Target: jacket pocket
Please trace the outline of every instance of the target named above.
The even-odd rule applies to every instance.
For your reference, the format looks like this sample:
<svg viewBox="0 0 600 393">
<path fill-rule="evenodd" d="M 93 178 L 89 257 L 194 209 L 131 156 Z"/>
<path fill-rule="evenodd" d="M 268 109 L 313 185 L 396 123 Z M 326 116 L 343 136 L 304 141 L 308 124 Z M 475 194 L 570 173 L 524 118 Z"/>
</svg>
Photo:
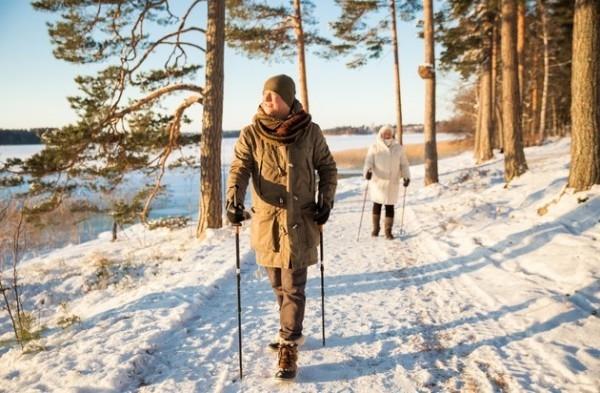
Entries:
<svg viewBox="0 0 600 393">
<path fill-rule="evenodd" d="M 251 222 L 251 247 L 259 251 L 279 252 L 280 248 L 280 232 L 278 220 L 278 213 L 276 208 L 259 208 L 253 207 L 252 210 L 253 214 Z"/>
<path fill-rule="evenodd" d="M 302 222 L 303 226 L 302 231 L 305 245 L 310 248 L 315 247 L 319 244 L 320 238 L 320 230 L 318 224 L 314 220 L 314 214 L 316 206 L 314 203 L 310 203 L 303 207 L 301 212 L 302 218 Z"/>
</svg>

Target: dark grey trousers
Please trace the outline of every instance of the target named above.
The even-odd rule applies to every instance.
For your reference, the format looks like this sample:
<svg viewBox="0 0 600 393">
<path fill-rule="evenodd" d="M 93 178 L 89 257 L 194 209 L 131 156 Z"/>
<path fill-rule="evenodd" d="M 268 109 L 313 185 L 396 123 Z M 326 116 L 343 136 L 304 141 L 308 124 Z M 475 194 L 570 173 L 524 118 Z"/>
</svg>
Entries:
<svg viewBox="0 0 600 393">
<path fill-rule="evenodd" d="M 265 267 L 280 309 L 280 337 L 286 340 L 296 340 L 302 336 L 302 332 L 306 298 L 305 297 L 305 287 L 307 279 L 307 268 L 297 269 L 286 269 Z"/>
</svg>

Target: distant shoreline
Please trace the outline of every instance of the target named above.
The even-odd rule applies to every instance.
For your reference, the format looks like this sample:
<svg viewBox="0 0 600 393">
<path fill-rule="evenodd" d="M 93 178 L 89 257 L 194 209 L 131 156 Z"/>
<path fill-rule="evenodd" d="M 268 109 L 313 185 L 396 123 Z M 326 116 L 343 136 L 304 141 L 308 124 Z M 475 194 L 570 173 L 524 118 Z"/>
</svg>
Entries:
<svg viewBox="0 0 600 393">
<path fill-rule="evenodd" d="M 26 130 L 12 129 L 0 129 L 0 145 L 31 145 L 42 144 L 41 138 L 44 133 L 53 130 L 53 128 L 39 128 Z M 347 126 L 343 127 L 337 127 L 323 130 L 324 136 L 345 136 L 368 135 L 374 135 L 376 130 L 364 126 L 358 127 Z M 201 133 L 183 132 L 181 134 L 184 144 L 191 143 L 198 143 L 200 140 Z M 411 133 L 423 133 L 422 125 L 409 124 L 404 126 L 404 132 Z M 241 130 L 223 130 L 222 135 L 223 139 L 228 138 L 238 138 Z"/>
</svg>

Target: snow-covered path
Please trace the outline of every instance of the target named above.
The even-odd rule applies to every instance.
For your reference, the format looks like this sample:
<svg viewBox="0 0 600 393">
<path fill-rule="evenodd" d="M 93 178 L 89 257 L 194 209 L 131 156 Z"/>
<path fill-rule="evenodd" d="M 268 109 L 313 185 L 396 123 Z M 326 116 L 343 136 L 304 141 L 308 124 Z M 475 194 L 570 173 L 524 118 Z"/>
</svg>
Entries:
<svg viewBox="0 0 600 393">
<path fill-rule="evenodd" d="M 360 241 L 356 242 L 364 184 L 360 178 L 345 179 L 340 183 L 334 212 L 325 232 L 326 348 L 321 345 L 320 276 L 316 266 L 309 270 L 305 324 L 306 344 L 301 348 L 298 376 L 294 384 L 273 381 L 276 355 L 265 348 L 278 329 L 276 305 L 266 276 L 256 265 L 248 246 L 248 227 L 241 234 L 244 378 L 240 383 L 238 376 L 235 259 L 232 229 L 215 230 L 202 244 L 193 241 L 190 229 L 171 232 L 132 231 L 131 237 L 144 238 L 134 251 L 130 240 L 112 244 L 104 239 L 57 252 L 46 259 L 26 262 L 24 269 L 46 269 L 45 276 L 24 275 L 32 281 L 30 291 L 47 288 L 54 296 L 45 295 L 46 309 L 68 300 L 72 311 L 82 317 L 82 323 L 65 330 L 54 328 L 44 335 L 46 350 L 32 356 L 0 348 L 0 391 L 11 391 L 264 392 L 273 391 L 318 392 L 600 392 L 600 267 L 598 263 L 600 231 L 600 188 L 577 195 L 566 194 L 556 203 L 549 203 L 561 193 L 568 171 L 568 140 L 526 150 L 530 171 L 504 189 L 501 160 L 474 168 L 468 155 L 442 161 L 440 185 L 422 188 L 422 167 L 413 168 L 416 175 L 408 192 L 404 224 L 407 234 L 392 241 L 370 237 L 370 206 L 367 202 Z M 77 276 L 74 269 L 93 252 L 117 260 L 126 254 L 138 275 L 123 274 L 129 284 L 71 293 L 60 279 L 71 276 L 70 288 L 89 281 L 90 272 Z M 397 209 L 396 231 L 398 235 L 401 209 Z M 48 269 L 61 259 L 61 268 Z M 31 299 L 39 305 L 42 294 Z M 46 323 L 53 325 L 50 311 Z M 3 332 L 7 322 L 0 318 Z"/>
</svg>

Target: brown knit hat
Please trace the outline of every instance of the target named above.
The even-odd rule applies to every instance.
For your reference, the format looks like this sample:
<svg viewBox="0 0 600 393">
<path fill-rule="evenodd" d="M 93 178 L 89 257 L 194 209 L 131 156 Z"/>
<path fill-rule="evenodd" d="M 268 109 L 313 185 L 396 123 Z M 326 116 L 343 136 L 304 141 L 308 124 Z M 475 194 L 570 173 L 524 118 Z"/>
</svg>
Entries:
<svg viewBox="0 0 600 393">
<path fill-rule="evenodd" d="M 284 74 L 283 74 L 273 76 L 266 80 L 264 85 L 263 92 L 267 90 L 273 91 L 279 95 L 290 108 L 294 102 L 295 94 L 295 84 L 292 78 Z"/>
</svg>

